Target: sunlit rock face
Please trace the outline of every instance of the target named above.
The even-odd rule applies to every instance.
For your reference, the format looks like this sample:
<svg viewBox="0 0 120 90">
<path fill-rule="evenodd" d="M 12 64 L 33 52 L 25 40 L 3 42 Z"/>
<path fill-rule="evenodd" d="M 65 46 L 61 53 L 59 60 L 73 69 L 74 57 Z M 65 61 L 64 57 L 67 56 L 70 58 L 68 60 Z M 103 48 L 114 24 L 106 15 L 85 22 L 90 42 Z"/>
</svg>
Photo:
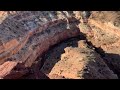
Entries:
<svg viewBox="0 0 120 90">
<path fill-rule="evenodd" d="M 104 60 L 112 71 L 120 77 L 120 70 L 119 72 L 120 66 L 119 68 L 120 64 L 120 38 L 119 40 L 120 36 L 120 26 L 119 28 L 120 22 L 120 11 L 92 11 L 92 14 L 89 19 L 88 25 L 79 24 L 81 25 L 79 25 L 81 30 L 80 31 L 85 34 L 87 38 L 92 44 L 94 46 L 98 49 L 97 51 L 99 52 L 104 59 Z M 88 26 L 89 24 L 89 28 Z M 92 31 L 92 35 L 91 33 Z"/>
<path fill-rule="evenodd" d="M 83 33 L 86 38 L 85 39 L 86 41 L 90 41 L 93 45 L 94 47 L 98 48 L 102 48 L 105 52 L 103 56 L 105 56 L 105 58 L 101 57 L 100 61 L 102 60 L 106 63 L 107 63 L 106 67 L 108 71 L 111 74 L 108 76 L 103 75 L 100 77 L 109 78 L 118 78 L 113 73 L 117 74 L 119 77 L 119 71 L 118 69 L 120 65 L 119 64 L 119 56 L 120 52 L 119 48 L 120 39 L 119 41 L 120 36 L 119 23 L 120 19 L 119 18 L 120 12 L 114 11 L 92 11 L 92 13 L 88 21 L 88 25 L 84 25 L 81 21 L 81 11 L 0 11 L 0 70 L 0 78 L 3 79 L 17 79 L 29 74 L 34 73 L 39 72 L 38 68 L 36 65 L 38 56 L 41 57 L 46 52 L 54 45 L 69 38 L 75 37 L 78 36 L 83 36 Z M 61 76 L 63 79 L 62 75 L 58 75 L 59 79 Z M 41 65 L 41 59 L 38 64 Z M 82 66 L 79 70 L 83 70 Z M 38 74 L 44 75 L 42 72 Z M 96 53 L 100 54 L 102 52 L 98 52 Z M 72 76 L 74 74 L 68 73 Z M 111 58 L 111 56 L 115 57 L 116 58 Z M 96 73 L 95 74 L 96 76 L 98 71 L 96 71 Z M 68 59 L 72 61 L 72 58 Z M 83 63 L 83 66 L 87 65 Z M 54 73 L 56 77 L 57 77 L 56 73 Z M 51 73 L 51 77 L 54 76 Z M 70 78 L 72 78 L 69 76 L 65 76 Z M 64 63 L 64 59 L 60 59 L 63 60 Z M 95 66 L 93 69 L 96 68 Z M 113 70 L 113 72 L 112 71 L 109 70 Z M 51 71 L 54 72 L 56 71 Z M 76 72 L 71 72 L 74 73 Z"/>
</svg>

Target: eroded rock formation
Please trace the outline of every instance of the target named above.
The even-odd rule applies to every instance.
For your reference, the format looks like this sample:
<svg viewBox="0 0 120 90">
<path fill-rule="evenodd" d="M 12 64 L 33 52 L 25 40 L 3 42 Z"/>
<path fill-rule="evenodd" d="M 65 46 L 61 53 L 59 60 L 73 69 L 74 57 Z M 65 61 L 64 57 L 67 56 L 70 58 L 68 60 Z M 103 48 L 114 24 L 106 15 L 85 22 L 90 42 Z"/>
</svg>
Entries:
<svg viewBox="0 0 120 90">
<path fill-rule="evenodd" d="M 3 21 L 0 26 L 1 30 L 0 39 L 1 43 L 0 58 L 0 64 L 3 65 L 7 61 L 14 61 L 18 63 L 19 63 L 17 68 L 17 64 L 13 66 L 13 71 L 17 73 L 19 71 L 20 73 L 22 69 L 23 70 L 27 68 L 30 68 L 32 64 L 33 64 L 37 57 L 42 55 L 43 53 L 49 49 L 49 47 L 63 40 L 79 35 L 80 33 L 79 28 L 78 30 L 77 26 L 79 22 L 74 16 L 68 12 L 42 11 L 44 12 L 36 11 L 31 12 L 29 11 L 20 11 L 19 12 L 15 12 L 11 14 L 11 12 L 1 12 L 3 13 L 7 13 L 7 16 Z M 16 68 L 14 71 L 14 67 Z M 6 76 L 5 75 L 1 75 L 4 76 Z M 16 69 L 19 68 L 21 69 Z M 28 72 L 23 72 L 26 73 Z M 15 77 L 10 77 L 13 78 Z M 0 73 L 2 74 L 2 72 Z M 2 78 L 4 78 L 3 76 Z M 11 68 L 11 65 L 10 66 Z"/>
<path fill-rule="evenodd" d="M 119 44 L 120 40 L 119 39 L 120 35 L 119 30 L 119 24 L 118 20 L 119 16 L 119 12 L 97 12 L 93 12 L 89 21 L 88 25 L 83 25 L 85 24 L 80 23 L 81 15 L 79 11 L 1 11 L 0 14 L 0 78 L 5 79 L 10 79 L 29 78 L 33 78 L 39 79 L 43 76 L 51 78 L 55 77 L 58 78 L 74 78 L 95 79 L 97 78 L 102 79 L 100 78 L 110 79 L 117 78 L 116 73 L 119 77 L 119 57 L 118 55 L 120 51 L 119 48 Z M 84 35 L 86 36 L 85 40 L 92 43 L 92 47 L 96 48 L 100 48 L 104 51 L 103 53 L 104 57 L 97 55 L 102 53 L 92 49 L 85 49 L 85 46 L 88 44 L 83 45 L 79 44 L 77 48 L 73 48 L 65 49 L 65 54 L 63 54 L 59 62 L 57 63 L 56 61 L 56 64 L 51 73 L 46 73 L 43 69 L 39 70 L 39 67 L 43 67 L 41 65 L 42 62 L 40 58 L 37 62 L 37 57 L 42 57 L 51 47 L 52 46 L 59 43 L 60 42 L 69 38 L 76 37 L 76 36 L 83 37 Z M 84 71 L 84 67 L 88 67 L 86 66 L 90 67 L 90 73 L 83 77 L 83 72 L 77 76 L 75 75 L 80 71 Z M 84 58 L 83 57 L 83 56 L 87 57 L 90 56 L 96 63 L 92 62 L 91 59 L 88 58 L 87 59 L 82 61 L 81 64 L 78 64 L 79 60 Z M 60 74 L 61 68 L 55 68 L 61 66 L 60 62 L 65 62 L 68 64 L 63 63 L 62 65 L 64 72 Z M 73 62 L 73 58 L 74 59 L 74 64 L 70 69 L 66 68 L 69 67 L 69 62 Z M 64 57 L 69 57 L 69 55 L 73 54 L 77 55 L 72 57 L 72 56 L 65 61 Z M 110 54 L 115 54 L 117 59 L 113 58 L 112 59 Z M 84 50 L 84 48 L 87 53 L 84 54 L 80 51 Z M 91 57 L 89 53 L 93 52 L 92 56 Z M 89 59 L 92 63 L 89 64 Z M 115 67 L 112 70 L 111 66 Z M 69 49 L 71 50 L 68 54 Z M 68 70 L 66 73 L 66 69 L 68 69 Z M 115 62 L 112 61 L 115 60 Z"/>
<path fill-rule="evenodd" d="M 43 66 L 41 70 L 43 72 L 48 75 L 51 79 L 57 79 L 55 78 L 62 79 L 60 78 L 71 79 L 116 79 L 118 78 L 117 75 L 114 74 L 108 67 L 98 53 L 94 51 L 94 49 L 89 48 L 89 44 L 88 46 L 87 44 L 84 40 L 80 40 L 79 42 L 78 40 L 78 47 L 67 47 L 64 49 L 65 51 L 66 52 L 61 55 L 61 58 L 54 66 L 53 65 L 52 58 L 55 62 L 55 57 L 52 57 L 51 55 L 51 59 L 47 58 L 46 61 Z M 54 67 L 50 70 L 49 70 L 51 66 L 53 66 Z M 59 77 L 59 78 L 57 77 L 58 75 Z"/>
<path fill-rule="evenodd" d="M 103 59 L 104 57 L 104 60 L 108 65 L 110 69 L 114 71 L 114 73 L 116 73 L 120 78 L 119 74 L 120 75 L 119 67 L 120 65 L 120 59 L 119 61 L 120 57 L 119 55 L 120 53 L 120 26 L 119 28 L 120 20 L 120 12 L 118 11 L 114 12 L 116 11 L 96 11 L 96 12 L 94 11 L 91 16 L 89 20 L 89 24 L 87 25 L 80 24 L 81 32 L 83 32 L 86 36 L 88 41 L 90 41 L 93 46 L 97 48 L 96 49 L 101 55 Z M 90 33 L 87 31 L 91 31 Z M 92 32 L 92 36 L 91 33 L 91 32 Z M 90 34 L 90 37 L 89 35 Z"/>
</svg>

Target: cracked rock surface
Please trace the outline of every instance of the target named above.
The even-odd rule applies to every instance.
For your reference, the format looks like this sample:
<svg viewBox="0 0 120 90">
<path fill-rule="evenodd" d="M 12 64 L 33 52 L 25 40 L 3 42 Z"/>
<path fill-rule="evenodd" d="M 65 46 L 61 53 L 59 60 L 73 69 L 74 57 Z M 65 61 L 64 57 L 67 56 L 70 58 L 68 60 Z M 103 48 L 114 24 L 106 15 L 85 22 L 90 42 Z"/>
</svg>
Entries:
<svg viewBox="0 0 120 90">
<path fill-rule="evenodd" d="M 81 23 L 81 11 L 0 11 L 0 78 L 3 79 L 116 79 L 120 77 L 120 64 L 119 60 L 120 48 L 120 31 L 119 22 L 120 12 L 114 11 L 92 11 L 92 14 L 89 19 L 87 24 Z"/>
</svg>

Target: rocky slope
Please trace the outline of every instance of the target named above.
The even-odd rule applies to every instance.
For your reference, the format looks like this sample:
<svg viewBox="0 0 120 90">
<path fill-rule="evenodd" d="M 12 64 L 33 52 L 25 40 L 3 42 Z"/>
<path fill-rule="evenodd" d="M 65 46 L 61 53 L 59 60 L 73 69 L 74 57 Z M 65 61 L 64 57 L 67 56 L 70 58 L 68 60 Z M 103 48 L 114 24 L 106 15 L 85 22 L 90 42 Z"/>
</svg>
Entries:
<svg viewBox="0 0 120 90">
<path fill-rule="evenodd" d="M 120 57 L 119 58 L 120 50 L 120 29 L 119 25 L 120 21 L 119 23 L 120 19 L 119 21 L 120 16 L 120 12 L 118 11 L 114 12 L 116 11 L 95 11 L 97 12 L 93 12 L 89 20 L 89 24 L 87 25 L 80 24 L 81 32 L 82 32 L 86 35 L 87 39 L 87 40 L 91 42 L 92 46 L 96 47 L 96 49 L 101 55 L 104 60 L 108 65 L 110 69 L 114 71 L 114 73 L 116 73 L 120 78 L 120 73 L 119 69 L 120 63 L 119 59 Z M 92 32 L 87 32 L 90 31 Z"/>
<path fill-rule="evenodd" d="M 88 25 L 85 25 L 81 23 L 80 24 L 81 12 L 77 11 L 1 11 L 0 14 L 0 78 L 7 79 L 16 79 L 25 78 L 29 79 L 31 78 L 35 79 L 52 78 L 57 78 L 88 79 L 112 79 L 119 78 L 119 41 L 119 12 L 106 12 L 108 11 L 100 12 L 93 12 L 89 21 Z M 65 48 L 64 45 L 59 46 L 58 50 L 64 52 L 64 48 L 66 53 L 54 54 L 55 50 L 51 51 L 52 56 L 48 54 L 52 59 L 43 59 L 50 48 L 50 51 L 54 46 L 62 41 L 68 40 L 68 39 L 76 36 L 80 37 L 84 37 L 84 39 L 88 44 L 81 43 L 81 38 L 79 38 L 80 42 L 76 42 L 78 43 L 77 47 L 71 47 Z M 59 60 L 57 63 L 55 57 L 59 54 Z M 94 48 L 96 49 L 86 48 L 87 45 Z M 54 67 L 50 67 L 53 62 L 55 65 Z M 47 72 L 46 69 L 44 69 L 47 68 Z"/>
<path fill-rule="evenodd" d="M 1 21 L 0 29 L 1 28 L 0 40 L 1 44 L 0 48 L 0 64 L 3 65 L 4 65 L 5 62 L 10 61 L 12 61 L 8 63 L 8 65 L 12 63 L 13 63 L 13 61 L 17 63 L 16 65 L 10 65 L 11 68 L 13 68 L 13 72 L 17 74 L 18 73 L 28 73 L 29 71 L 29 69 L 34 62 L 38 56 L 40 56 L 46 51 L 50 48 L 49 47 L 59 42 L 68 38 L 76 36 L 80 34 L 79 32 L 80 32 L 78 28 L 77 29 L 77 25 L 79 22 L 76 18 L 67 12 L 43 11 L 44 12 L 36 11 L 31 12 L 29 11 L 19 11 L 17 12 L 1 12 L 3 15 L 3 13 L 6 14 L 6 19 L 5 16 L 3 21 Z M 7 75 L 11 74 L 11 70 L 6 72 L 7 73 L 6 75 L 2 74 L 3 71 L 1 71 L 1 77 L 0 75 L 1 78 L 5 78 L 8 77 Z M 12 77 L 10 78 L 14 78 L 16 77 Z"/>
<path fill-rule="evenodd" d="M 45 57 L 46 61 L 41 69 L 41 71 L 45 73 L 51 79 L 116 79 L 118 78 L 108 67 L 98 53 L 94 51 L 94 49 L 89 46 L 86 42 L 85 40 L 75 41 L 73 43 L 72 39 L 71 41 L 68 42 L 68 41 L 57 46 L 48 52 Z M 79 44 L 75 47 L 74 48 L 75 43 L 77 43 Z M 65 53 L 63 52 L 62 51 L 63 48 L 65 51 Z M 71 45 L 69 44 L 72 43 Z M 63 55 L 60 55 L 61 54 Z"/>
</svg>

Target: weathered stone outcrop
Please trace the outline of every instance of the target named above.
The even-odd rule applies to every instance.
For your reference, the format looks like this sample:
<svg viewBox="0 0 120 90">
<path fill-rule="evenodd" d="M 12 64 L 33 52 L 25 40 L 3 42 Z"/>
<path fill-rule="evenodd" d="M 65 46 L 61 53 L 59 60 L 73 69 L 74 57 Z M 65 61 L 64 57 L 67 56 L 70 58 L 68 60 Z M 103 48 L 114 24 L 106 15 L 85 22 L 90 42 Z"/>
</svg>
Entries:
<svg viewBox="0 0 120 90">
<path fill-rule="evenodd" d="M 54 79 L 116 79 L 118 78 L 117 75 L 114 74 L 113 71 L 110 70 L 104 61 L 96 51 L 95 53 L 95 50 L 91 48 L 90 47 L 86 42 L 85 40 L 82 40 L 78 41 L 78 47 L 67 47 L 63 50 L 65 50 L 65 53 L 62 54 L 60 60 L 56 60 L 59 58 L 55 58 L 56 56 L 58 54 L 54 55 L 52 55 L 48 57 L 46 57 L 46 60 L 42 68 L 41 67 L 41 71 L 48 75 L 49 78 Z M 64 46 L 64 43 L 63 42 L 60 46 L 61 48 L 63 44 Z M 54 53 L 53 54 L 55 53 L 54 51 L 50 51 Z M 59 50 L 59 47 L 56 48 L 58 48 L 57 50 Z M 55 52 L 57 53 L 59 52 L 57 51 Z M 54 65 L 55 60 L 56 62 Z M 70 43 L 75 43 L 73 42 L 72 42 Z M 54 59 L 54 63 L 53 61 Z M 52 67 L 54 68 L 51 68 Z"/>
<path fill-rule="evenodd" d="M 77 55 L 81 57 L 78 58 L 83 58 L 84 54 L 80 51 L 83 50 L 81 49 L 86 50 L 87 54 L 85 53 L 86 57 L 90 55 L 89 53 L 93 54 L 94 55 L 89 57 L 94 58 L 95 62 L 89 62 L 87 61 L 88 59 L 82 61 L 81 66 L 80 68 L 79 68 L 75 66 L 76 70 L 80 71 L 84 71 L 84 67 L 82 66 L 88 66 L 91 70 L 89 74 L 85 74 L 85 77 L 82 76 L 84 72 L 78 76 L 76 76 L 76 71 L 71 74 L 68 75 L 68 72 L 65 71 L 64 73 L 58 74 L 60 72 L 60 68 L 59 67 L 58 72 L 54 71 L 50 71 L 53 73 L 48 75 L 50 79 L 54 77 L 59 78 L 89 78 L 93 79 L 96 78 L 104 78 L 108 79 L 113 78 L 117 78 L 110 69 L 115 71 L 113 72 L 120 75 L 119 68 L 120 70 L 120 64 L 119 59 L 120 49 L 119 51 L 120 46 L 119 17 L 119 12 L 112 12 L 114 11 L 108 12 L 107 11 L 101 12 L 103 11 L 96 12 L 94 11 L 90 17 L 88 25 L 83 25 L 85 24 L 80 23 L 81 16 L 81 12 L 77 11 L 0 11 L 0 78 L 3 79 L 17 79 L 29 74 L 33 72 L 30 77 L 34 77 L 33 75 L 39 75 L 34 78 L 41 78 L 38 76 L 45 76 L 45 71 L 43 74 L 42 72 L 37 74 L 38 70 L 38 68 L 34 65 L 38 56 L 40 57 L 52 46 L 62 41 L 79 35 L 81 36 L 86 35 L 86 40 L 91 42 L 92 46 L 102 49 L 104 52 L 96 52 L 98 53 L 102 53 L 102 58 L 97 54 L 93 53 L 97 50 L 95 48 L 95 51 L 90 49 L 89 50 L 85 49 L 84 45 L 78 44 L 78 48 L 66 49 L 65 48 L 65 53 L 68 57 L 70 52 L 71 54 L 70 55 L 75 53 L 76 54 L 75 58 L 74 56 L 69 58 L 67 63 L 73 60 L 74 59 L 78 60 L 78 61 L 72 61 L 77 64 L 76 65 L 80 66 L 76 63 L 79 61 L 76 57 Z M 61 61 L 64 60 L 64 53 L 61 58 Z M 73 69 L 73 67 L 71 67 L 68 71 Z M 68 54 L 69 49 L 71 50 Z M 97 59 L 95 58 L 99 58 L 99 60 Z M 110 68 L 109 70 L 108 65 Z M 41 63 L 41 61 L 38 62 Z M 93 67 L 91 66 L 94 65 Z"/>
<path fill-rule="evenodd" d="M 120 12 L 118 11 L 114 12 L 116 11 L 95 11 L 97 12 L 93 12 L 89 20 L 89 21 L 88 25 L 79 24 L 81 32 L 85 34 L 87 36 L 87 40 L 91 42 L 96 49 L 102 56 L 103 57 L 105 62 L 107 63 L 111 70 L 113 70 L 115 74 L 116 73 L 120 78 L 119 74 L 120 76 L 120 70 L 119 72 L 120 66 L 120 55 L 119 57 L 120 53 L 120 26 L 119 28 L 120 22 Z M 92 31 L 92 36 L 91 34 Z"/>
<path fill-rule="evenodd" d="M 0 37 L 1 44 L 0 49 L 1 47 L 0 54 L 0 61 L 1 67 L 5 67 L 3 65 L 8 61 L 18 61 L 16 62 L 20 64 L 19 65 L 15 64 L 16 65 L 10 65 L 10 67 L 16 68 L 16 71 L 14 70 L 13 69 L 14 73 L 18 70 L 17 68 L 21 68 L 19 72 L 23 74 L 22 70 L 27 69 L 25 68 L 30 68 L 38 56 L 40 56 L 49 49 L 50 46 L 57 44 L 57 43 L 66 39 L 69 38 L 76 36 L 80 34 L 79 28 L 77 26 L 79 22 L 71 13 L 69 16 L 69 12 L 58 12 L 60 14 L 57 14 L 57 12 L 48 11 L 43 12 L 37 11 L 39 12 L 32 12 L 28 11 L 24 12 L 20 11 L 22 12 L 14 12 L 11 16 L 11 12 L 8 13 L 8 17 L 1 23 L 0 27 L 2 31 L 1 32 Z M 11 74 L 6 72 L 7 74 L 1 75 L 3 79 L 5 76 L 10 76 L 8 74 Z M 33 19 L 35 19 L 35 21 L 29 21 Z M 24 75 L 26 72 L 25 70 Z M 4 33 L 4 34 L 1 33 L 5 32 Z M 12 77 L 10 78 L 15 78 L 13 77 Z M 2 74 L 1 71 L 0 73 Z M 10 72 L 10 70 L 8 71 Z M 3 27 L 4 26 L 6 27 Z"/>
</svg>

